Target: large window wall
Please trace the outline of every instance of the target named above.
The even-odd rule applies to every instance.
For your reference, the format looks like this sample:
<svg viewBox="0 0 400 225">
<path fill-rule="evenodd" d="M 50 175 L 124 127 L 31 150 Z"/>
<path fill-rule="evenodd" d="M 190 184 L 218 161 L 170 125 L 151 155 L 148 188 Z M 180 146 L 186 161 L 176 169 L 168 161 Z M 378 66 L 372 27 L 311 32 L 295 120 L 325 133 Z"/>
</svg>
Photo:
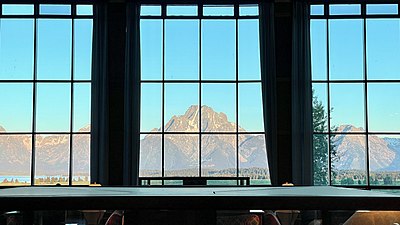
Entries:
<svg viewBox="0 0 400 225">
<path fill-rule="evenodd" d="M 313 98 L 314 158 L 314 183 L 318 185 L 350 185 L 371 186 L 388 185 L 393 186 L 400 185 L 400 105 L 398 99 L 400 95 L 400 27 L 399 4 L 315 4 L 310 6 L 310 27 Z"/>
<path fill-rule="evenodd" d="M 1 4 L 0 16 L 0 185 L 53 185 L 59 183 L 63 185 L 71 185 L 88 184 L 90 180 L 90 147 L 92 51 L 93 16 L 93 5 L 85 5 L 19 4 Z"/>
<path fill-rule="evenodd" d="M 266 152 L 261 86 L 259 26 L 259 5 L 164 5 L 141 5 L 140 12 L 141 93 L 140 148 L 140 177 L 201 176 L 226 176 L 230 177 L 247 176 L 252 179 L 251 184 L 270 184 Z"/>
</svg>

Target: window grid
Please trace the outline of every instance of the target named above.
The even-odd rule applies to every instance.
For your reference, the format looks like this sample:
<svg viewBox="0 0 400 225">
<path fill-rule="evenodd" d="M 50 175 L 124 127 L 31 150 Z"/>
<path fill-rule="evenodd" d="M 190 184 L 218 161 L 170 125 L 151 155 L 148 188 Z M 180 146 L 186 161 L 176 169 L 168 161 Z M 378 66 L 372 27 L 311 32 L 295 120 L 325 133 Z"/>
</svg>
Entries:
<svg viewBox="0 0 400 225">
<path fill-rule="evenodd" d="M 70 4 L 63 4 L 71 7 L 71 15 L 44 15 L 39 13 L 39 8 L 41 4 L 28 4 L 33 6 L 34 11 L 33 15 L 18 15 L 17 13 L 12 15 L 3 15 L 3 6 L 8 4 L 0 4 L 0 20 L 7 19 L 33 19 L 33 76 L 32 80 L 20 79 L 15 80 L 13 79 L 0 79 L 0 84 L 8 84 L 12 83 L 17 84 L 32 84 L 32 132 L 0 132 L 0 136 L 15 135 L 31 135 L 31 157 L 30 180 L 30 185 L 33 186 L 33 185 L 38 186 L 35 184 L 36 158 L 36 135 L 68 135 L 69 144 L 68 183 L 69 186 L 74 185 L 73 182 L 73 149 L 73 137 L 76 135 L 90 135 L 91 131 L 74 131 L 75 127 L 74 126 L 74 84 L 91 84 L 91 79 L 89 80 L 85 79 L 75 80 L 74 61 L 75 52 L 74 51 L 75 45 L 75 23 L 77 19 L 89 19 L 93 20 L 93 15 L 77 15 L 77 6 L 84 6 L 82 5 L 92 6 L 92 4 L 78 4 L 74 3 Z M 71 57 L 70 72 L 71 76 L 70 79 L 51 80 L 47 79 L 37 79 L 37 61 L 38 23 L 39 19 L 67 19 L 71 20 L 71 51 L 70 49 Z M 69 132 L 40 132 L 36 131 L 37 109 L 37 84 L 69 84 L 70 89 Z M 46 4 L 49 5 L 60 5 L 58 4 Z M 14 6 L 19 4 L 10 4 Z"/>
<path fill-rule="evenodd" d="M 141 79 L 139 84 L 162 84 L 161 89 L 161 111 L 162 115 L 161 120 L 161 131 L 140 131 L 140 135 L 156 134 L 161 135 L 161 177 L 174 177 L 165 175 L 165 135 L 173 134 L 174 135 L 198 135 L 199 156 L 198 157 L 198 170 L 199 177 L 203 177 L 202 170 L 202 166 L 201 162 L 202 158 L 202 135 L 235 135 L 236 139 L 236 177 L 240 177 L 239 149 L 239 135 L 243 134 L 254 135 L 266 135 L 266 132 L 256 132 L 252 131 L 246 132 L 239 131 L 239 84 L 246 83 L 261 84 L 261 79 L 247 80 L 239 80 L 239 20 L 244 20 L 259 19 L 259 16 L 239 16 L 239 7 L 243 5 L 236 3 L 234 4 L 228 4 L 234 8 L 234 14 L 231 16 L 207 16 L 203 15 L 203 10 L 204 4 L 187 4 L 191 6 L 198 6 L 197 16 L 167 16 L 167 4 L 161 4 L 161 15 L 155 16 L 146 15 L 144 16 L 139 16 L 141 21 L 149 19 L 162 19 L 162 46 L 161 57 L 162 55 L 161 72 L 162 77 L 161 80 L 151 80 Z M 235 80 L 214 80 L 203 79 L 202 75 L 202 22 L 204 19 L 223 20 L 230 19 L 235 21 Z M 165 46 L 166 34 L 165 29 L 167 20 L 174 20 L 191 19 L 199 21 L 199 38 L 198 79 L 172 79 L 170 80 L 166 79 L 165 64 Z M 165 131 L 165 84 L 198 84 L 198 97 L 199 109 L 198 114 L 199 122 L 198 120 L 199 131 L 194 132 L 186 131 L 175 131 L 171 132 Z M 236 126 L 235 131 L 202 131 L 202 112 L 201 108 L 202 102 L 202 84 L 235 84 L 235 110 L 236 116 L 235 120 Z M 250 3 L 249 5 L 255 6 L 259 5 Z M 164 185 L 164 180 L 162 180 L 160 184 Z"/>
<path fill-rule="evenodd" d="M 377 84 L 383 83 L 388 84 L 400 84 L 400 79 L 368 79 L 367 48 L 367 19 L 375 19 L 400 18 L 400 4 L 397 2 L 390 2 L 386 3 L 384 2 L 374 3 L 378 5 L 387 4 L 393 4 L 397 5 L 397 14 L 367 14 L 367 3 L 354 2 L 336 3 L 335 4 L 344 4 L 342 5 L 353 4 L 360 5 L 361 10 L 359 15 L 331 15 L 329 11 L 329 6 L 334 4 L 315 1 L 309 6 L 317 5 L 325 7 L 323 15 L 312 15 L 310 10 L 310 19 L 311 21 L 315 20 L 324 21 L 326 33 L 326 79 L 312 79 L 312 87 L 315 84 L 324 84 L 327 95 L 325 98 L 327 103 L 327 131 L 317 131 L 313 130 L 313 136 L 318 135 L 327 135 L 328 153 L 328 185 L 349 186 L 366 187 L 370 189 L 383 188 L 398 188 L 398 186 L 371 184 L 370 151 L 369 140 L 371 135 L 400 135 L 400 132 L 371 131 L 369 130 L 368 89 L 368 84 L 376 83 Z M 331 80 L 330 73 L 329 21 L 332 19 L 340 20 L 343 19 L 362 19 L 362 34 L 363 54 L 362 58 L 363 64 L 363 79 L 353 79 L 349 80 L 341 79 L 337 79 Z M 344 135 L 353 136 L 362 135 L 365 139 L 365 158 L 366 166 L 365 170 L 366 174 L 366 184 L 358 184 L 349 185 L 333 184 L 333 175 L 331 170 L 332 166 L 332 144 L 331 137 L 336 135 Z M 331 84 L 362 84 L 363 86 L 364 121 L 365 125 L 365 132 L 340 132 L 332 131 L 331 124 Z M 392 171 L 397 173 L 400 171 Z"/>
</svg>

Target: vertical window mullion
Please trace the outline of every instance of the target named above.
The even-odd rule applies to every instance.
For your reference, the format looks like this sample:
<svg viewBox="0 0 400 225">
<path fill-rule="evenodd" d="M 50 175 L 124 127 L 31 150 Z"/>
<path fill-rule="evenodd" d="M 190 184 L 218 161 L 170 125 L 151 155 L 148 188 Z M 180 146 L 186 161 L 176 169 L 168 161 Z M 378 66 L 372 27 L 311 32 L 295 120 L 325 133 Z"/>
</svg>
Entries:
<svg viewBox="0 0 400 225">
<path fill-rule="evenodd" d="M 326 29 L 327 53 L 327 83 L 326 81 L 327 87 L 327 97 L 328 95 L 327 104 L 327 118 L 328 144 L 328 164 L 329 162 L 328 169 L 328 175 L 329 185 L 332 185 L 332 172 L 331 168 L 332 168 L 331 147 L 331 126 L 330 122 L 331 118 L 331 110 L 330 103 L 331 99 L 330 94 L 330 60 L 329 53 L 330 55 L 329 46 L 329 23 L 330 19 L 326 19 Z M 325 10 L 328 11 L 328 5 Z"/>
<path fill-rule="evenodd" d="M 161 140 L 162 158 L 162 172 L 161 176 L 164 177 L 165 175 L 165 36 L 165 19 L 162 19 L 162 120 L 161 118 L 162 124 L 161 123 L 162 131 L 161 129 L 162 135 Z M 162 15 L 166 15 L 166 7 L 164 4 L 162 7 Z M 164 185 L 164 180 L 162 180 L 162 185 Z"/>
<path fill-rule="evenodd" d="M 69 182 L 68 180 L 69 185 L 72 185 L 73 173 L 73 135 L 72 135 L 74 127 L 73 128 L 74 112 L 74 82 L 73 84 L 74 76 L 74 45 L 75 41 L 74 36 L 75 19 L 71 19 L 72 24 L 71 29 L 71 59 L 71 79 L 69 83 L 70 83 L 70 121 L 69 148 L 69 173 L 68 178 L 69 176 Z M 72 8 L 72 13 L 74 16 L 75 9 L 74 5 Z"/>
<path fill-rule="evenodd" d="M 235 25 L 235 70 L 236 90 L 236 97 L 235 95 L 236 101 L 236 136 L 236 165 L 236 176 L 239 177 L 239 133 L 238 135 L 239 129 L 239 117 L 238 112 L 239 104 L 239 84 L 238 79 L 239 75 L 239 63 L 238 58 L 239 60 L 238 54 L 239 56 L 238 48 L 239 44 L 238 43 L 239 41 L 238 36 L 239 38 L 238 31 L 239 27 L 238 24 L 239 18 L 238 20 L 239 12 L 239 5 L 235 3 L 234 7 Z M 239 180 L 236 180 L 237 184 L 238 184 Z"/>
<path fill-rule="evenodd" d="M 199 88 L 199 107 L 198 105 L 199 111 L 199 115 L 198 113 L 199 119 L 199 167 L 199 177 L 202 177 L 202 68 L 202 58 L 201 60 L 202 54 L 202 21 L 201 17 L 200 17 L 199 22 Z M 198 16 L 201 16 L 202 16 L 202 6 L 198 6 Z"/>
</svg>

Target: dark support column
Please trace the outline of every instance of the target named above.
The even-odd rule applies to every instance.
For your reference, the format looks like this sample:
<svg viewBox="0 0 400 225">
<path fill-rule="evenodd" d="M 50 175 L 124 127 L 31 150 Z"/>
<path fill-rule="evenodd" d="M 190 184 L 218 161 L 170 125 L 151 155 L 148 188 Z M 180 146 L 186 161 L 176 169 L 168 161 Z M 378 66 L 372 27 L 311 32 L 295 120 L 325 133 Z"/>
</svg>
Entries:
<svg viewBox="0 0 400 225">
<path fill-rule="evenodd" d="M 278 184 L 281 184 L 285 182 L 292 182 L 292 127 L 291 123 L 292 119 L 292 91 L 291 93 L 292 83 L 291 76 L 292 70 L 292 2 L 275 2 L 275 32 L 276 54 L 276 92 L 277 100 L 276 98 L 277 114 L 277 149 Z"/>
<path fill-rule="evenodd" d="M 107 14 L 107 32 L 108 54 L 107 71 L 109 82 L 108 81 L 109 105 L 109 116 L 108 137 L 109 141 L 108 164 L 108 185 L 123 185 L 123 172 L 124 126 L 124 91 L 125 69 L 125 56 L 126 22 L 126 3 L 108 3 Z"/>
</svg>

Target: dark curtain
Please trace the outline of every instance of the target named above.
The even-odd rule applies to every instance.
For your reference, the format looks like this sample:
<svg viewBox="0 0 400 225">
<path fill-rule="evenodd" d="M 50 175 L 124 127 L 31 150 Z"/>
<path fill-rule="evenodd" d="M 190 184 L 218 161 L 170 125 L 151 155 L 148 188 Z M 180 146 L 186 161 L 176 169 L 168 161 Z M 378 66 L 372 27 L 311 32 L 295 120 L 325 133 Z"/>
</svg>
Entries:
<svg viewBox="0 0 400 225">
<path fill-rule="evenodd" d="M 140 25 L 140 5 L 136 2 L 127 3 L 127 33 L 126 44 L 125 93 L 125 121 L 126 121 L 124 129 L 124 185 L 138 185 L 139 171 L 140 135 L 140 111 L 138 106 L 140 105 Z"/>
<path fill-rule="evenodd" d="M 268 162 L 271 181 L 271 185 L 278 185 L 277 172 L 278 168 L 277 163 L 277 154 L 276 139 L 277 135 L 276 128 L 276 105 L 275 101 L 276 97 L 275 87 L 276 83 L 275 58 L 275 43 L 274 36 L 275 38 L 274 25 L 274 2 L 262 2 L 260 5 L 260 49 L 262 88 L 262 92 L 264 120 L 264 126 L 266 133 L 266 142 Z"/>
<path fill-rule="evenodd" d="M 106 3 L 96 3 L 94 7 L 93 36 L 92 69 L 92 92 L 91 131 L 91 161 L 90 165 L 91 181 L 103 184 L 107 184 L 108 180 L 108 119 L 108 97 L 107 57 L 107 8 Z"/>
<path fill-rule="evenodd" d="M 310 40 L 309 6 L 307 2 L 298 0 L 293 3 L 293 21 L 292 68 L 292 95 L 293 103 L 292 124 L 293 134 L 292 138 L 293 178 L 293 183 L 300 185 L 312 185 L 312 131 L 312 98 L 311 75 Z"/>
</svg>

